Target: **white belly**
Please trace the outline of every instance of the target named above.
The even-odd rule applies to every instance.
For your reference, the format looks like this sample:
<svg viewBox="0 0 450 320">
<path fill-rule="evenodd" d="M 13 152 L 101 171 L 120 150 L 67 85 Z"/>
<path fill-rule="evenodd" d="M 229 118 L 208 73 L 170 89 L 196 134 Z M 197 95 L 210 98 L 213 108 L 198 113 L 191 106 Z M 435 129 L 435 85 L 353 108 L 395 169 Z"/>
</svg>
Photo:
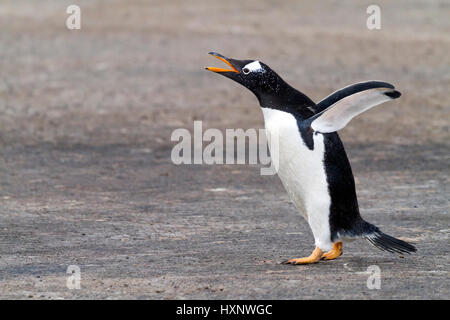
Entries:
<svg viewBox="0 0 450 320">
<path fill-rule="evenodd" d="M 324 250 L 331 250 L 329 219 L 330 199 L 324 164 L 324 143 L 322 134 L 313 134 L 314 147 L 311 151 L 302 140 L 297 124 L 297 120 L 291 114 L 273 109 L 266 108 L 262 108 L 264 116 L 266 130 L 268 130 L 269 146 L 274 142 L 272 141 L 278 134 L 278 175 L 281 180 L 284 187 L 292 200 L 301 213 L 307 220 L 313 232 L 317 246 Z M 271 149 L 272 162 L 275 155 Z"/>
</svg>

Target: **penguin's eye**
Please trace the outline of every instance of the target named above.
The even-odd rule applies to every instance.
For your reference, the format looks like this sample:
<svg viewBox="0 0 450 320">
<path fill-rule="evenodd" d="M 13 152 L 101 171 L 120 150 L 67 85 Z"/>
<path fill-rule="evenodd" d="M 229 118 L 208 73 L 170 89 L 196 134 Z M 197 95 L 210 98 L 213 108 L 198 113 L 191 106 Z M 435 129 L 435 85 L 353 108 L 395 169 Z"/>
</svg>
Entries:
<svg viewBox="0 0 450 320">
<path fill-rule="evenodd" d="M 243 68 L 242 70 L 244 74 L 246 74 L 250 73 L 250 70 L 247 68 Z"/>
</svg>

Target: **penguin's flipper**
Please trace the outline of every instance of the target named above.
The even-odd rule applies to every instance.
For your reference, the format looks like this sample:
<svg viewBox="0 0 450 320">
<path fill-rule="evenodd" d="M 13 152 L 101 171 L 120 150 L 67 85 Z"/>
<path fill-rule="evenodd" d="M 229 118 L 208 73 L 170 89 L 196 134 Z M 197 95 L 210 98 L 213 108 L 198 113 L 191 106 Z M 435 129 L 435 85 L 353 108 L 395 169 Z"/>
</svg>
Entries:
<svg viewBox="0 0 450 320">
<path fill-rule="evenodd" d="M 395 90 L 394 86 L 388 83 L 377 81 L 369 81 L 355 84 L 344 88 L 335 92 L 317 104 L 318 108 L 320 112 L 310 118 L 311 128 L 315 131 L 323 133 L 328 133 L 337 131 L 345 127 L 350 120 L 361 113 L 381 103 L 400 97 L 401 93 Z"/>
</svg>

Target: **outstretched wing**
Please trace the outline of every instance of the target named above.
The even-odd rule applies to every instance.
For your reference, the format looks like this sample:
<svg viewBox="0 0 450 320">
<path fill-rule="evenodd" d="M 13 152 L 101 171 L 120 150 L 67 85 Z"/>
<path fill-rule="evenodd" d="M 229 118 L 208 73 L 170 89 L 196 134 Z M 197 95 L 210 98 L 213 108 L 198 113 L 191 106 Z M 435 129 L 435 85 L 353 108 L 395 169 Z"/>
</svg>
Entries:
<svg viewBox="0 0 450 320">
<path fill-rule="evenodd" d="M 381 103 L 400 97 L 401 93 L 395 90 L 394 86 L 386 82 L 374 81 L 368 81 L 349 86 L 335 92 L 317 104 L 319 113 L 310 118 L 312 129 L 318 132 L 325 133 L 334 132 L 344 128 L 347 123 L 353 118 L 363 112 Z"/>
</svg>

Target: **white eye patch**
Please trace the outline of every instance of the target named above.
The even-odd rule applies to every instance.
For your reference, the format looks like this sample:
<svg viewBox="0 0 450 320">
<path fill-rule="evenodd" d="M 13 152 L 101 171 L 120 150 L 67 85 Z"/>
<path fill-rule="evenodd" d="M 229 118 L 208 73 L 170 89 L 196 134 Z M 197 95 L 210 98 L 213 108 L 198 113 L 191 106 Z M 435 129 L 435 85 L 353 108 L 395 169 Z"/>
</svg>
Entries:
<svg viewBox="0 0 450 320">
<path fill-rule="evenodd" d="M 255 61 L 250 63 L 246 65 L 245 65 L 243 69 L 246 68 L 252 72 L 264 72 L 264 70 L 259 62 L 260 61 Z"/>
</svg>

